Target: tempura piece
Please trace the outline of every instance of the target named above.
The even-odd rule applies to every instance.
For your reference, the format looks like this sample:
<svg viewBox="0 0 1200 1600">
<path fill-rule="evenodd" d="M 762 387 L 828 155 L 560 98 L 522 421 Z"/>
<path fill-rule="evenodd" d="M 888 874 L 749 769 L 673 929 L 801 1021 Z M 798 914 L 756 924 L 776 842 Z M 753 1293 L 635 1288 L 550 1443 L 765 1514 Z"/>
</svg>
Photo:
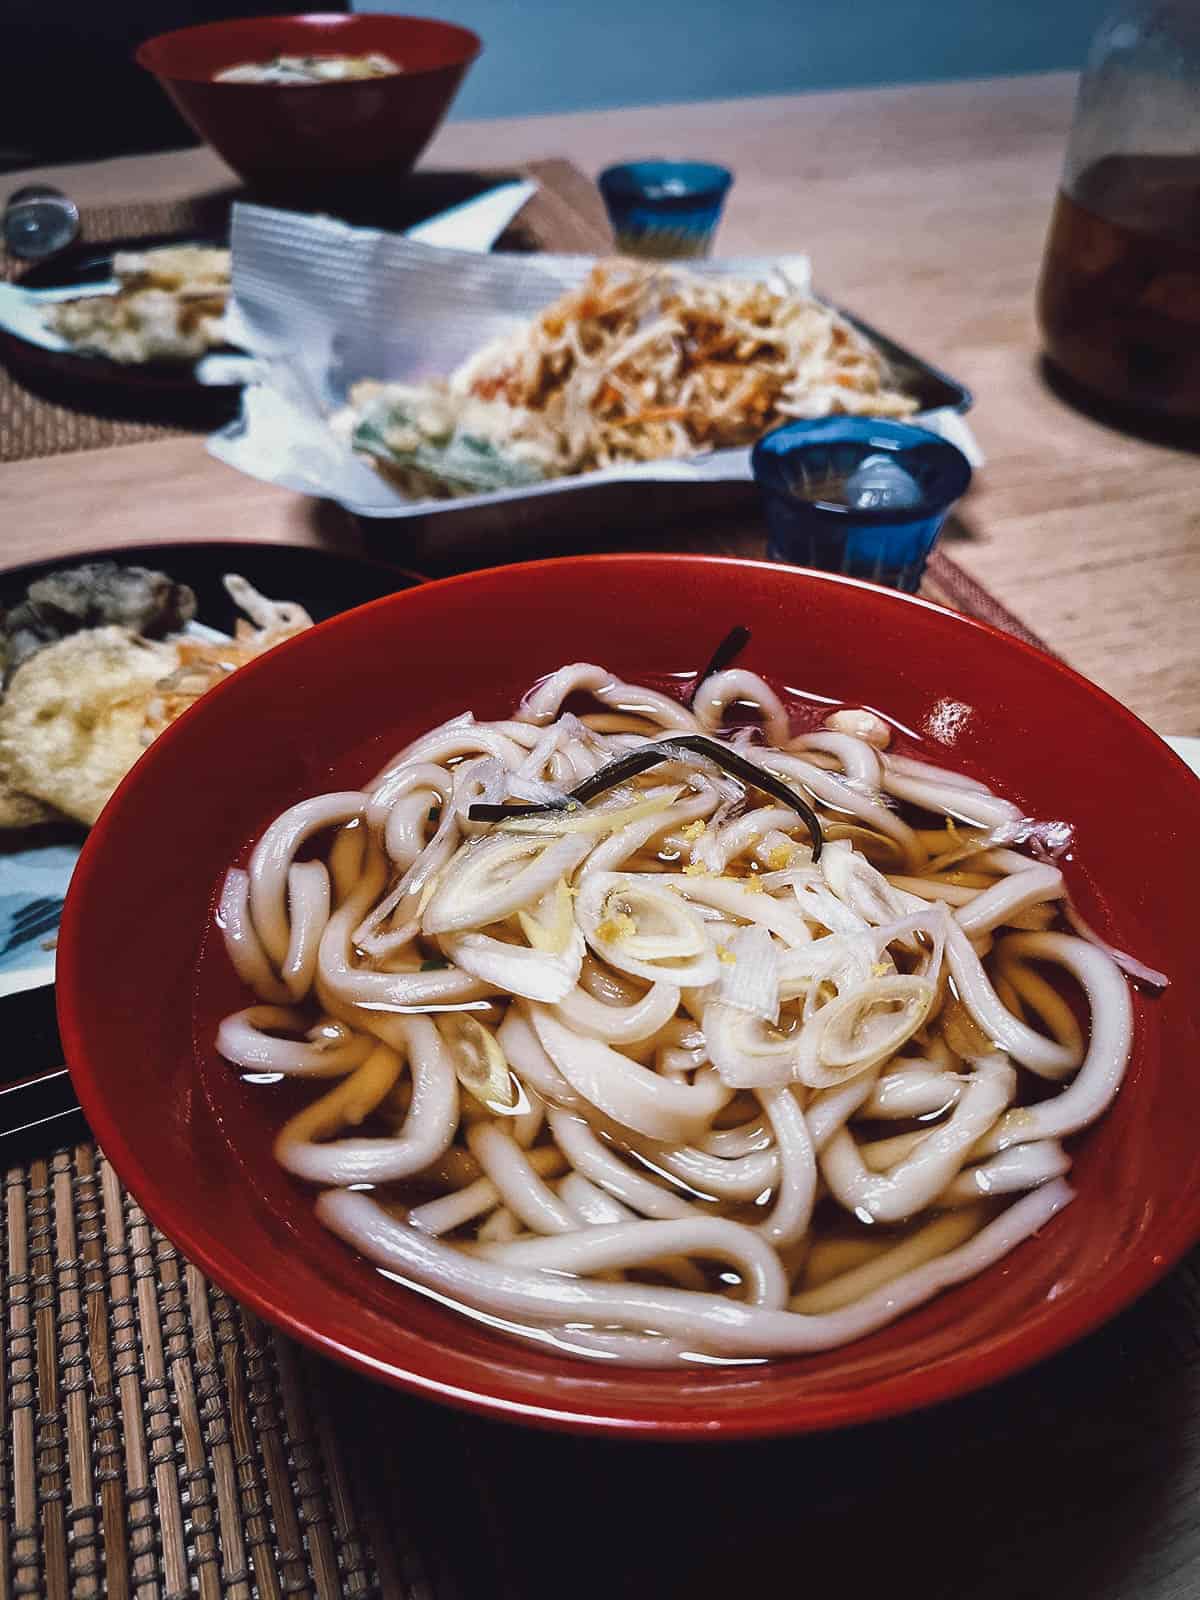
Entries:
<svg viewBox="0 0 1200 1600">
<path fill-rule="evenodd" d="M 90 825 L 144 748 L 215 683 L 265 650 L 313 624 L 308 612 L 297 603 L 271 600 L 236 573 L 223 578 L 229 594 L 249 620 L 238 620 L 234 639 L 210 641 L 180 631 L 196 614 L 194 592 L 161 573 L 104 561 L 52 574 L 31 586 L 27 598 L 5 620 L 11 626 L 10 677 L 0 704 L 0 829 L 24 828 L 65 816 Z M 170 632 L 167 640 L 146 637 Z M 101 617 L 111 625 L 93 626 Z"/>
<path fill-rule="evenodd" d="M 252 620 L 237 622 L 233 641 L 212 642 L 183 636 L 177 643 L 178 666 L 164 678 L 146 704 L 142 743 L 148 744 L 214 684 L 267 649 L 312 626 L 312 618 L 299 603 L 271 601 L 238 574 L 226 575 L 224 585 L 237 606 Z"/>
<path fill-rule="evenodd" d="M 110 560 L 86 563 L 47 574 L 31 583 L 24 599 L 3 617 L 0 628 L 6 678 L 32 654 L 61 638 L 84 629 L 115 625 L 149 638 L 160 638 L 179 630 L 196 616 L 195 593 L 186 585 L 177 583 L 166 574 L 139 566 L 126 566 Z"/>
<path fill-rule="evenodd" d="M 116 293 L 62 302 L 46 310 L 46 325 L 77 349 L 95 352 L 123 364 L 193 360 L 228 341 L 224 318 L 230 290 L 231 256 L 227 249 L 181 244 L 143 252 L 118 252 L 113 259 L 113 270 L 121 285 Z"/>
<path fill-rule="evenodd" d="M 78 632 L 39 651 L 16 670 L 0 703 L 0 767 L 17 789 L 90 826 L 111 794 L 141 752 L 146 703 L 158 682 L 176 667 L 178 656 L 174 645 L 140 639 L 117 626 Z"/>
<path fill-rule="evenodd" d="M 61 820 L 61 815 L 42 802 L 12 786 L 6 771 L 0 765 L 0 831 L 31 828 L 56 820 Z"/>
<path fill-rule="evenodd" d="M 183 244 L 138 251 L 116 252 L 113 257 L 113 274 L 126 289 L 151 287 L 199 295 L 228 293 L 231 281 L 231 251 L 225 248 Z"/>
</svg>

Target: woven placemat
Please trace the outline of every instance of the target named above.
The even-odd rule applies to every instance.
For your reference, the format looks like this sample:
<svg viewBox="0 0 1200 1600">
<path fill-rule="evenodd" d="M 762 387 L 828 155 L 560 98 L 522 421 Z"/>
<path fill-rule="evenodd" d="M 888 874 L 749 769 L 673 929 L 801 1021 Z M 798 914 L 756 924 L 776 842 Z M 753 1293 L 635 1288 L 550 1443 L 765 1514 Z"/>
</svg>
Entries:
<svg viewBox="0 0 1200 1600">
<path fill-rule="evenodd" d="M 456 1596 L 465 1592 L 439 1553 L 421 1551 L 419 1488 L 402 1521 L 379 1501 L 389 1473 L 372 1460 L 381 1443 L 365 1434 L 366 1410 L 346 1435 L 347 1406 L 338 1399 L 353 1380 L 313 1370 L 319 1365 L 209 1285 L 147 1222 L 95 1145 L 81 1144 L 6 1174 L 4 1202 L 4 1427 L 8 1448 L 3 1488 L 7 1533 L 0 1556 L 0 1594 L 18 1596 L 134 1595 L 172 1600 L 195 1593 L 246 1600 L 253 1596 Z M 396 1445 L 412 1451 L 430 1414 L 424 1416 Z"/>
<path fill-rule="evenodd" d="M 926 1595 L 960 1598 L 963 1566 L 974 1568 L 971 1596 L 1146 1597 L 1151 1589 L 1103 1585 L 1012 1588 L 1013 1576 L 1055 1553 L 1071 1515 L 1103 1529 L 1107 1496 L 1128 1492 L 1125 1516 L 1166 1473 L 1180 1497 L 1195 1487 L 1195 1459 L 1185 1480 L 1180 1465 L 1198 1416 L 1200 1269 L 1194 1260 L 1120 1322 L 1034 1373 L 934 1413 L 825 1439 L 723 1447 L 648 1447 L 542 1436 L 445 1412 L 373 1385 L 314 1358 L 215 1290 L 146 1220 L 95 1146 L 84 1143 L 6 1174 L 4 1201 L 3 1543 L 0 1547 L 0 1596 L 165 1599 L 305 1596 L 317 1600 L 490 1600 L 494 1597 L 728 1595 L 748 1549 L 768 1576 L 792 1553 L 811 1579 L 837 1579 L 849 1548 L 831 1537 L 835 1527 L 852 1540 L 863 1516 L 888 1552 L 880 1577 L 903 1569 L 904 1512 L 937 1538 L 937 1559 L 921 1580 Z M 802 1496 L 815 1525 L 801 1564 L 787 1511 Z M 875 1557 L 869 1547 L 855 1552 L 850 1596 L 872 1592 Z M 995 1538 L 1013 1547 L 1011 1569 L 995 1560 Z M 1183 1585 L 1161 1591 L 1180 1600 L 1196 1591 Z"/>
<path fill-rule="evenodd" d="M 72 385 L 22 363 L 15 367 L 0 366 L 0 463 L 147 441 L 183 432 L 209 432 L 236 409 L 236 400 L 208 390 L 195 396 L 124 394 L 94 383 Z M 518 173 L 536 178 L 540 188 L 501 240 L 502 248 L 524 250 L 548 247 L 563 251 L 600 252 L 610 246 L 611 238 L 602 204 L 592 183 L 569 162 L 553 159 L 525 164 Z M 220 237 L 227 226 L 230 206 L 242 193 L 231 188 L 187 201 L 86 208 L 81 213 L 81 241 L 92 244 L 168 234 Z M 390 219 L 363 218 L 403 227 L 493 183 L 515 175 L 510 169 L 474 174 L 431 171 L 415 175 Z M 20 277 L 26 266 L 0 250 L 0 275 L 10 282 Z"/>
<path fill-rule="evenodd" d="M 1049 651 L 1049 646 L 942 549 L 935 549 L 929 559 L 920 588 L 921 597 L 962 612 L 1015 635 L 1027 643 Z"/>
</svg>

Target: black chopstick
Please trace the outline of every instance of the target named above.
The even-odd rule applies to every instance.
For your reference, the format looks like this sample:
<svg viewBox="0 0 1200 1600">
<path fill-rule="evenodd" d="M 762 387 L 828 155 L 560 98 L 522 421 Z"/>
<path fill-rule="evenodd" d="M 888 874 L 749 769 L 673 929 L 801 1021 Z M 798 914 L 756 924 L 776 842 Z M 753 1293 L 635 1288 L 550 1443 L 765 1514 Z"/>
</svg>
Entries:
<svg viewBox="0 0 1200 1600">
<path fill-rule="evenodd" d="M 89 1131 L 66 1067 L 60 1066 L 10 1083 L 0 1090 L 0 1161 L 9 1166 L 28 1160 L 51 1149 L 89 1137 Z"/>
<path fill-rule="evenodd" d="M 53 984 L 44 986 L 0 997 L 0 1020 L 6 1039 L 14 1042 L 0 1060 L 0 1161 L 6 1166 L 17 1165 L 62 1146 L 91 1137 L 64 1063 L 58 1028 Z"/>
<path fill-rule="evenodd" d="M 57 1024 L 55 988 L 53 984 L 43 984 L 34 988 L 0 996 L 0 1029 L 7 1046 L 0 1054 L 0 1086 L 25 1079 L 62 1065 L 64 1054 Z"/>
</svg>

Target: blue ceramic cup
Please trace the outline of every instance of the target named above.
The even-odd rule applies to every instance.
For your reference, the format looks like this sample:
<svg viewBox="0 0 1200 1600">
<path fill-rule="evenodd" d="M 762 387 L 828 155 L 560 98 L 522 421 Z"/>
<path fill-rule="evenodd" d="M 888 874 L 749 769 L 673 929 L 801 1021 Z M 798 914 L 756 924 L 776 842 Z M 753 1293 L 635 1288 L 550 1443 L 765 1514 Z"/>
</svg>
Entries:
<svg viewBox="0 0 1200 1600">
<path fill-rule="evenodd" d="M 609 215 L 619 253 L 658 259 L 686 259 L 708 255 L 733 175 L 723 167 L 708 163 L 651 160 L 612 166 L 601 173 L 597 181 Z"/>
<path fill-rule="evenodd" d="M 972 476 L 968 460 L 955 445 L 914 424 L 859 417 L 837 417 L 789 422 L 760 439 L 752 453 L 752 468 L 764 498 L 769 533 L 768 552 L 771 559 L 845 574 L 911 592 L 918 588 L 926 561 L 950 509 L 966 490 Z"/>
</svg>

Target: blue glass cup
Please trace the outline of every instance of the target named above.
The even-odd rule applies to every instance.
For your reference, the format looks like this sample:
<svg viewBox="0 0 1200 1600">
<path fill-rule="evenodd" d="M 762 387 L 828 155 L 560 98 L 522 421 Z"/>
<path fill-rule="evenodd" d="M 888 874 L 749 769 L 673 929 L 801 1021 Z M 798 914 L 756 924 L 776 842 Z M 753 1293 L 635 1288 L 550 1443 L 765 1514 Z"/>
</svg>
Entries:
<svg viewBox="0 0 1200 1600">
<path fill-rule="evenodd" d="M 609 167 L 599 175 L 598 184 L 608 212 L 619 253 L 651 259 L 681 259 L 702 257 L 709 253 L 733 174 L 723 167 L 709 163 L 648 160 Z"/>
<path fill-rule="evenodd" d="M 752 469 L 765 501 L 770 559 L 841 573 L 910 592 L 917 591 L 927 559 L 950 509 L 968 488 L 972 468 L 957 446 L 914 424 L 859 417 L 837 416 L 790 422 L 764 436 L 752 450 Z"/>
</svg>

